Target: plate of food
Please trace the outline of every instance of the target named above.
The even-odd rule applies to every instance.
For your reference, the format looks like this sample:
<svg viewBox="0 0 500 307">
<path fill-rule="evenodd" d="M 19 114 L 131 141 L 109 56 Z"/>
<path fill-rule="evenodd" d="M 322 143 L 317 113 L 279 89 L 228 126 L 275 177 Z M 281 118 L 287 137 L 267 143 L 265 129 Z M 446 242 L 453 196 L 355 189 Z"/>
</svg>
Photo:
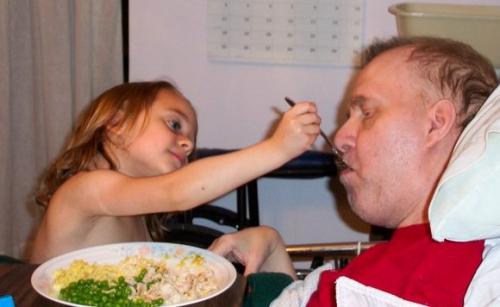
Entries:
<svg viewBox="0 0 500 307">
<path fill-rule="evenodd" d="M 206 300 L 222 293 L 232 285 L 236 278 L 236 271 L 233 265 L 224 258 L 207 250 L 182 244 L 147 242 L 136 242 L 104 245 L 77 250 L 51 259 L 37 267 L 31 278 L 32 287 L 41 295 L 55 302 L 71 306 L 181 306 Z"/>
</svg>

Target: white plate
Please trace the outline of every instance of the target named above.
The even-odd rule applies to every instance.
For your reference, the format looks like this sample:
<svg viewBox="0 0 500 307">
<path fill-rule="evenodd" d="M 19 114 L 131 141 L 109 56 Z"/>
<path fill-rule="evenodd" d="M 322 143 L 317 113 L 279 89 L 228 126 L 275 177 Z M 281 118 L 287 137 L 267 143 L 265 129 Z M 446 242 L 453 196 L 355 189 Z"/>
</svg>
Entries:
<svg viewBox="0 0 500 307">
<path fill-rule="evenodd" d="M 75 251 L 53 258 L 42 264 L 35 270 L 31 277 L 31 283 L 34 289 L 41 295 L 53 301 L 70 306 L 83 306 L 58 299 L 53 293 L 52 287 L 53 283 L 53 275 L 56 270 L 68 267 L 73 260 L 81 259 L 91 263 L 100 263 L 115 264 L 126 257 L 134 255 L 140 255 L 146 257 L 160 257 L 166 254 L 188 255 L 194 253 L 203 256 L 206 262 L 214 271 L 217 285 L 217 290 L 205 297 L 167 306 L 181 306 L 200 302 L 216 296 L 228 289 L 234 282 L 236 278 L 236 271 L 233 265 L 224 258 L 209 251 L 199 248 L 185 245 L 168 243 L 142 242 L 136 242 L 132 243 L 122 243 L 98 246 Z"/>
</svg>

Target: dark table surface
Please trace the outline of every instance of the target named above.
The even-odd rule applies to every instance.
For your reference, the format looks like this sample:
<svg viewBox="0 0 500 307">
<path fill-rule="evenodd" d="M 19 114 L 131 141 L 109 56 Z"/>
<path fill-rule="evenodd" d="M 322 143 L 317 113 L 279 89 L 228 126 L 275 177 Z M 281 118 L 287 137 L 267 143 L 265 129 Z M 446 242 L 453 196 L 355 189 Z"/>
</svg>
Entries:
<svg viewBox="0 0 500 307">
<path fill-rule="evenodd" d="M 31 285 L 31 275 L 38 265 L 28 264 L 0 264 L 0 296 L 9 294 L 13 297 L 16 307 L 30 306 L 63 306 L 47 299 L 37 293 Z M 246 280 L 242 275 L 238 274 L 235 283 L 227 290 L 218 296 L 202 302 L 190 305 L 191 306 L 229 306 L 241 306 L 246 284 Z"/>
</svg>

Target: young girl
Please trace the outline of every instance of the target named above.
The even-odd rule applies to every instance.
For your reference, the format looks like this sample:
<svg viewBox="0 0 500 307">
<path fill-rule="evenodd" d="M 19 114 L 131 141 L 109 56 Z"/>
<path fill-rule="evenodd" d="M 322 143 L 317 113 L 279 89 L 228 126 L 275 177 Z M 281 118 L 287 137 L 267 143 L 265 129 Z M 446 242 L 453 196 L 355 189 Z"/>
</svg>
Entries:
<svg viewBox="0 0 500 307">
<path fill-rule="evenodd" d="M 164 81 L 127 83 L 110 89 L 98 97 L 81 116 L 63 151 L 48 169 L 44 175 L 37 193 L 37 201 L 47 208 L 36 236 L 31 257 L 31 262 L 38 263 L 69 251 L 95 245 L 129 241 L 143 241 L 150 240 L 144 218 L 145 214 L 187 210 L 212 200 L 278 167 L 309 149 L 319 133 L 320 119 L 312 102 L 301 102 L 285 113 L 274 133 L 271 137 L 257 144 L 242 150 L 219 156 L 203 159 L 187 164 L 188 157 L 194 150 L 197 128 L 196 113 L 188 100 L 170 83 Z"/>
</svg>

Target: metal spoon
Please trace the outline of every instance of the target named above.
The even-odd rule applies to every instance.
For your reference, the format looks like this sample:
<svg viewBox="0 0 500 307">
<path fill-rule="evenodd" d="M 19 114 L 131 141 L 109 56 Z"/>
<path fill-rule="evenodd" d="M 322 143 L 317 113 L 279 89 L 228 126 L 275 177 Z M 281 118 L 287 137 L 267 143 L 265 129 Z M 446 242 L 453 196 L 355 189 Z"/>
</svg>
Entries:
<svg viewBox="0 0 500 307">
<path fill-rule="evenodd" d="M 338 170 L 341 170 L 349 167 L 345 161 L 344 161 L 342 156 L 343 154 L 339 151 L 338 150 L 323 131 L 324 130 L 320 129 L 320 134 L 326 142 L 329 147 L 332 151 L 334 155 L 335 163 Z M 291 99 L 288 97 L 284 97 L 285 101 L 287 102 L 289 106 L 293 107 L 296 103 Z"/>
</svg>

